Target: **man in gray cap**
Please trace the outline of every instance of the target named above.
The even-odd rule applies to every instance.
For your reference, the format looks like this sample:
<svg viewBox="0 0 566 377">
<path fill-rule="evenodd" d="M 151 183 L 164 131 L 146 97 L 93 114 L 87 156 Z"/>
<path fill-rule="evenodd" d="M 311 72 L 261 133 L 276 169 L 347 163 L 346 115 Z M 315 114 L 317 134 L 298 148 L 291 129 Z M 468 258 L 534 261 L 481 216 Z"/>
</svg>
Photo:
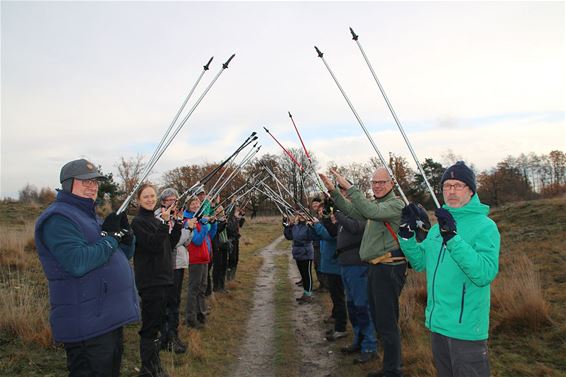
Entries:
<svg viewBox="0 0 566 377">
<path fill-rule="evenodd" d="M 48 282 L 50 299 L 50 322 L 54 341 L 63 343 L 66 351 L 69 376 L 119 376 L 123 347 L 123 325 L 139 320 L 139 304 L 132 270 L 128 261 L 134 254 L 134 241 L 125 212 L 120 215 L 112 213 L 101 223 L 95 212 L 95 204 L 100 179 L 104 178 L 94 164 L 84 159 L 70 161 L 61 168 L 60 179 L 62 188 L 58 190 L 57 199 L 38 218 L 35 228 L 35 244 Z"/>
</svg>

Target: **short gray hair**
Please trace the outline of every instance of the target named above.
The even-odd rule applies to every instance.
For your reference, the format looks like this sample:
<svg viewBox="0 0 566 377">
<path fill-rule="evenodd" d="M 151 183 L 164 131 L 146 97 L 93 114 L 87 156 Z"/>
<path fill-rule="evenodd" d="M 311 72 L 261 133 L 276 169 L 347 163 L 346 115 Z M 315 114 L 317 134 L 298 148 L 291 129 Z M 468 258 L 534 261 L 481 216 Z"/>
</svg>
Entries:
<svg viewBox="0 0 566 377">
<path fill-rule="evenodd" d="M 165 199 L 169 197 L 174 196 L 179 199 L 179 195 L 177 191 L 173 188 L 167 188 L 163 190 L 160 195 L 160 201 L 164 201 Z"/>
</svg>

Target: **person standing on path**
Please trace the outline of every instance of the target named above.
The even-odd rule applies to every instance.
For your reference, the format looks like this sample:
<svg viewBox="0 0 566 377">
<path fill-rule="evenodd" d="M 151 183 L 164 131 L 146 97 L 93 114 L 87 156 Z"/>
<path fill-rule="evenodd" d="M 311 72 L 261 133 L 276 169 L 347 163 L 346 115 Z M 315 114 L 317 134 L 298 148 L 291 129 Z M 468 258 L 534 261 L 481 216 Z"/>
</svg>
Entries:
<svg viewBox="0 0 566 377">
<path fill-rule="evenodd" d="M 402 200 L 396 197 L 393 191 L 394 183 L 386 168 L 378 168 L 374 173 L 371 179 L 371 185 L 375 200 L 368 200 L 359 189 L 348 182 L 345 178 L 335 171 L 331 170 L 339 186 L 345 189 L 351 200 L 346 200 L 323 173 L 319 175 L 328 190 L 337 208 L 349 216 L 366 219 L 367 223 L 360 247 L 360 258 L 369 264 L 368 277 L 368 298 L 374 325 L 384 351 L 382 370 L 369 373 L 367 377 L 402 377 L 401 364 L 401 342 L 399 324 L 399 298 L 406 279 L 407 262 L 399 248 L 396 235 L 404 205 Z"/>
<path fill-rule="evenodd" d="M 401 225 L 399 232 L 401 247 L 415 271 L 426 271 L 427 283 L 427 304 L 425 314 L 425 325 L 431 332 L 432 353 L 438 376 L 445 377 L 490 376 L 487 341 L 488 337 L 490 304 L 490 284 L 497 275 L 499 263 L 500 235 L 496 224 L 488 217 L 489 207 L 481 203 L 476 192 L 476 182 L 474 172 L 461 161 L 448 168 L 440 179 L 445 204 L 435 212 L 439 223 L 431 228 L 425 240 L 421 243 L 417 243 L 415 235 L 417 220 L 417 208 L 412 202 L 403 209 Z"/>
<path fill-rule="evenodd" d="M 50 322 L 53 339 L 64 345 L 70 377 L 88 375 L 119 377 L 123 350 L 123 325 L 139 321 L 139 304 L 132 270 L 128 261 L 134 254 L 133 238 L 126 214 L 118 215 L 114 212 L 107 216 L 102 225 L 95 212 L 95 202 L 98 192 L 99 180 L 104 179 L 94 164 L 84 159 L 70 161 L 61 168 L 60 177 L 62 188 L 58 191 L 56 200 L 40 215 L 35 225 L 35 245 L 48 283 L 50 304 Z"/>
</svg>

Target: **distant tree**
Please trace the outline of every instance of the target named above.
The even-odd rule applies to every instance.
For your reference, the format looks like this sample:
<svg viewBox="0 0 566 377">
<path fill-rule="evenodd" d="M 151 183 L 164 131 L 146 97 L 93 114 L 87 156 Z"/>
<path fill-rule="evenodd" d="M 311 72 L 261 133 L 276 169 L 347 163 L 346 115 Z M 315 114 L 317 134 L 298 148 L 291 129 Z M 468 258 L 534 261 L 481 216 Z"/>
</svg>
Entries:
<svg viewBox="0 0 566 377">
<path fill-rule="evenodd" d="M 143 162 L 144 156 L 139 154 L 137 156 L 126 159 L 122 156 L 117 166 L 118 171 L 118 175 L 121 180 L 121 187 L 122 191 L 128 195 L 133 189 L 137 184 L 141 178 L 145 165 Z"/>
<path fill-rule="evenodd" d="M 40 204 L 47 205 L 52 203 L 56 199 L 56 195 L 54 190 L 48 187 L 44 187 L 40 189 L 38 196 L 38 201 Z"/>
<path fill-rule="evenodd" d="M 402 156 L 398 156 L 390 152 L 389 157 L 389 166 L 397 182 L 405 194 L 406 196 L 411 189 L 412 181 L 414 174 L 413 170 L 410 168 L 408 162 L 406 158 Z"/>
<path fill-rule="evenodd" d="M 483 172 L 478 175 L 478 194 L 482 200 L 487 204 L 496 206 L 515 201 L 532 199 L 535 195 L 528 181 L 526 183 L 520 169 L 513 165 L 513 159 L 508 158 L 498 163 L 496 168 Z"/>
<path fill-rule="evenodd" d="M 426 158 L 424 162 L 421 166 L 432 189 L 439 202 L 442 202 L 442 191 L 440 185 L 441 178 L 446 168 L 440 163 L 435 161 L 431 158 Z M 413 184 L 409 192 L 411 199 L 422 204 L 427 208 L 434 208 L 435 204 L 422 175 L 419 171 L 414 174 Z"/>
<path fill-rule="evenodd" d="M 100 165 L 98 169 L 102 175 L 104 175 L 105 179 L 101 180 L 99 184 L 98 193 L 98 200 L 103 201 L 108 200 L 112 208 L 117 207 L 118 202 L 124 197 L 125 192 L 120 189 L 120 185 L 114 181 L 113 173 L 111 172 L 104 174 L 102 170 Z"/>
<path fill-rule="evenodd" d="M 34 202 L 38 202 L 39 193 L 38 192 L 37 187 L 28 183 L 19 191 L 19 201 L 26 204 Z"/>
</svg>

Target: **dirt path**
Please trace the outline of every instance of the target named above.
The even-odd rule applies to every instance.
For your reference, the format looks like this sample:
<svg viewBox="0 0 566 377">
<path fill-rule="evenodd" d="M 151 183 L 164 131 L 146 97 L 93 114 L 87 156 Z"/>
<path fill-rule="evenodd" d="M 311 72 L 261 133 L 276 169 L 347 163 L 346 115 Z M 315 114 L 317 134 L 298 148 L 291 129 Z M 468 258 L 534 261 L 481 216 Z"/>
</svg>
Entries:
<svg viewBox="0 0 566 377">
<path fill-rule="evenodd" d="M 274 314 L 275 306 L 274 299 L 275 277 L 275 256 L 285 251 L 277 250 L 276 246 L 283 239 L 282 235 L 266 247 L 260 252 L 264 260 L 263 264 L 258 273 L 257 282 L 254 291 L 254 304 L 250 318 L 247 325 L 246 338 L 241 350 L 238 364 L 231 376 L 236 377 L 248 376 L 252 377 L 263 376 L 267 377 L 275 375 L 273 363 L 274 347 Z"/>
<path fill-rule="evenodd" d="M 336 358 L 339 352 L 337 344 L 329 342 L 325 339 L 325 331 L 331 326 L 323 324 L 323 319 L 328 317 L 329 313 L 325 312 L 321 303 L 322 297 L 315 293 L 313 302 L 309 304 L 296 305 L 293 316 L 294 322 L 295 337 L 299 351 L 298 353 L 302 358 L 299 368 L 299 376 L 322 377 L 333 376 L 333 371 L 336 366 Z M 290 257 L 289 272 L 289 276 L 293 283 L 300 280 L 299 272 L 294 260 Z M 303 291 L 302 287 L 298 287 L 293 284 L 295 287 L 295 297 L 299 297 Z"/>
<path fill-rule="evenodd" d="M 262 250 L 261 255 L 264 259 L 264 263 L 258 273 L 257 282 L 254 291 L 254 305 L 247 325 L 246 338 L 242 346 L 236 367 L 229 377 L 241 377 L 254 376 L 270 377 L 276 374 L 273 360 L 275 352 L 274 344 L 275 304 L 274 298 L 276 269 L 275 262 L 275 257 L 281 254 L 290 253 L 290 250 L 277 250 L 277 244 L 282 240 L 281 236 Z M 294 298 L 302 295 L 302 287 L 296 287 L 291 294 L 295 295 L 293 299 L 292 316 L 293 320 L 292 327 L 288 330 L 294 332 L 297 349 L 301 359 L 298 365 L 298 376 L 321 377 L 333 376 L 332 372 L 335 367 L 336 345 L 325 340 L 325 328 L 322 321 L 329 313 L 323 313 L 323 308 L 320 297 L 315 297 L 314 303 L 301 305 L 295 304 Z M 289 257 L 289 279 L 293 282 L 301 280 L 294 260 Z"/>
</svg>

